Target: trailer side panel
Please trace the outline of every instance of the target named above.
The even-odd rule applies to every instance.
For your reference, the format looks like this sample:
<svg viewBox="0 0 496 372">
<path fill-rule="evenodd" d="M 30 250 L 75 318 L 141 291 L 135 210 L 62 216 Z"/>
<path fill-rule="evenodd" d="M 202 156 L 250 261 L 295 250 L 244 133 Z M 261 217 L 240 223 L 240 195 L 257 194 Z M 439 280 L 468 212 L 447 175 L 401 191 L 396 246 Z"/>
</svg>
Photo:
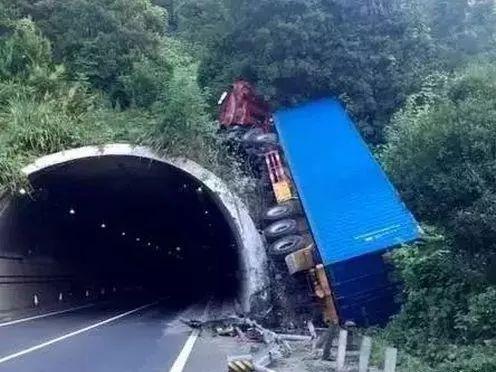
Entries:
<svg viewBox="0 0 496 372">
<path fill-rule="evenodd" d="M 275 116 L 276 125 L 286 157 L 324 264 L 326 265 L 344 261 L 366 254 L 375 252 L 417 239 L 419 234 L 418 224 L 398 196 L 396 191 L 356 129 L 348 115 L 341 105 L 333 100 L 325 99 L 299 107 L 277 112 Z"/>
<path fill-rule="evenodd" d="M 277 112 L 275 116 L 276 125 L 284 152 L 321 258 L 331 283 L 338 312 L 342 322 L 351 320 L 363 326 L 385 323 L 400 307 L 394 300 L 398 285 L 391 280 L 389 264 L 384 261 L 383 253 L 390 249 L 419 238 L 418 224 L 399 197 L 395 189 L 363 140 L 343 107 L 335 100 L 325 99 L 299 107 Z"/>
</svg>

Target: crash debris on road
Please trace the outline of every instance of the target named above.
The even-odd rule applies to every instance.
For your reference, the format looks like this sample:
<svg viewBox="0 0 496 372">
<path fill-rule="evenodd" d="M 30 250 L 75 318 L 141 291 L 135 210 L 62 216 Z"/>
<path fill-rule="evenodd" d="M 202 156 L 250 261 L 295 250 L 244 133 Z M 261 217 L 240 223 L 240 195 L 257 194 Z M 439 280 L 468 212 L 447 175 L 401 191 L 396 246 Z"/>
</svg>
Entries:
<svg viewBox="0 0 496 372">
<path fill-rule="evenodd" d="M 385 357 L 379 368 L 369 367 L 372 348 L 372 341 L 370 337 L 359 335 L 355 325 L 351 323 L 346 324 L 344 328 L 333 326 L 326 328 L 316 328 L 311 321 L 307 322 L 307 328 L 299 332 L 283 333 L 267 329 L 252 319 L 235 316 L 202 321 L 197 319 L 181 320 L 190 327 L 200 330 L 205 337 L 227 337 L 236 339 L 240 346 L 249 346 L 250 353 L 245 352 L 246 348 L 238 355 L 234 354 L 227 356 L 226 365 L 228 372 L 302 372 L 307 371 L 316 372 L 320 371 L 357 372 L 396 372 L 397 349 L 392 348 L 386 348 Z"/>
</svg>

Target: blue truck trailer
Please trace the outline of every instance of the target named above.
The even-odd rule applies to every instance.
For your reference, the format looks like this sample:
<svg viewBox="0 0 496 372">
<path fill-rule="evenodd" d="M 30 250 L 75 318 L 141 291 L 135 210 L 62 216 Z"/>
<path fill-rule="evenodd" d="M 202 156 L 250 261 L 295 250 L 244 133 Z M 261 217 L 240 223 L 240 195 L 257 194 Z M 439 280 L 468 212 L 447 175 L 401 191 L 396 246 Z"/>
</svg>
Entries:
<svg viewBox="0 0 496 372">
<path fill-rule="evenodd" d="M 346 111 L 339 102 L 331 99 L 323 99 L 297 107 L 278 111 L 273 116 L 283 153 L 290 171 L 316 246 L 316 252 L 325 269 L 340 322 L 352 321 L 363 326 L 385 323 L 399 308 L 395 299 L 397 284 L 391 280 L 389 264 L 384 259 L 384 253 L 403 244 L 419 239 L 420 229 L 417 222 L 401 200 L 397 192 L 359 133 Z"/>
<path fill-rule="evenodd" d="M 254 88 L 247 80 L 237 80 L 232 86 L 230 92 L 225 92 L 219 100 L 221 129 L 243 146 L 247 154 L 255 153 L 264 158 L 266 166 L 261 171 L 269 176 L 272 191 L 269 198 L 277 203 L 266 211 L 263 218 L 270 224 L 263 230 L 269 244 L 267 252 L 277 260 L 284 258 L 290 274 L 304 273 L 307 281 L 311 284 L 311 294 L 321 306 L 324 321 L 334 323 L 352 321 L 360 325 L 383 324 L 397 311 L 399 306 L 395 300 L 398 285 L 390 278 L 391 267 L 384 259 L 384 253 L 401 245 L 416 240 L 420 234 L 419 226 L 399 197 L 396 191 L 356 128 L 343 106 L 336 100 L 324 99 L 272 113 L 267 103 L 257 96 Z"/>
</svg>

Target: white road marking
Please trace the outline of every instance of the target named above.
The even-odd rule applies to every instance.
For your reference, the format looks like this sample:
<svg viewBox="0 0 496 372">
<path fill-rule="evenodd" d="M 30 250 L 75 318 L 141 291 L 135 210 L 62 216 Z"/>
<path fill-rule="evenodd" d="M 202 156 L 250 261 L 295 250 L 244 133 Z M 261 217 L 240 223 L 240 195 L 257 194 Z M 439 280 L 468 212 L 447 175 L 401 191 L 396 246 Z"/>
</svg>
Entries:
<svg viewBox="0 0 496 372">
<path fill-rule="evenodd" d="M 195 344 L 200 333 L 201 330 L 195 329 L 190 335 L 183 347 L 180 353 L 174 363 L 169 372 L 182 372 L 184 369 L 186 364 Z M 213 300 L 209 300 L 200 319 L 204 320 Z"/>
<path fill-rule="evenodd" d="M 124 317 L 131 314 L 152 306 L 156 305 L 159 301 L 157 301 L 152 303 L 144 305 L 134 309 L 102 321 L 59 337 L 29 348 L 10 355 L 4 357 L 0 357 L 0 364 L 4 363 L 11 360 L 41 349 L 77 335 L 81 334 L 98 327 L 109 323 Z"/>
<path fill-rule="evenodd" d="M 56 311 L 25 318 L 6 322 L 2 323 L 0 323 L 0 327 L 3 327 L 21 323 L 33 320 L 52 316 L 65 313 L 74 311 L 95 306 L 94 302 L 91 304 L 84 305 L 77 307 L 69 308 L 64 310 Z"/>
<path fill-rule="evenodd" d="M 193 349 L 195 343 L 200 333 L 198 329 L 194 329 L 184 345 L 179 355 L 169 372 L 182 372 Z"/>
</svg>

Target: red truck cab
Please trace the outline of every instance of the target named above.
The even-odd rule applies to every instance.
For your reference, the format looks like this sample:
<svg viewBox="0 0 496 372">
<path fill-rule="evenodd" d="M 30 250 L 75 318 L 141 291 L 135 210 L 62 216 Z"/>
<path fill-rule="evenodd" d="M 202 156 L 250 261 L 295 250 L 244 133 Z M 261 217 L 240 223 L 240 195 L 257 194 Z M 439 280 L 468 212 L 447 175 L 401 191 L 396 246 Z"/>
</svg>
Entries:
<svg viewBox="0 0 496 372">
<path fill-rule="evenodd" d="M 253 86 L 247 80 L 239 79 L 232 84 L 230 91 L 223 93 L 219 101 L 220 110 L 219 119 L 221 126 L 225 128 L 231 128 L 235 126 L 240 127 L 261 128 L 266 132 L 268 131 L 271 115 L 269 105 L 261 98 L 257 95 Z"/>
</svg>

